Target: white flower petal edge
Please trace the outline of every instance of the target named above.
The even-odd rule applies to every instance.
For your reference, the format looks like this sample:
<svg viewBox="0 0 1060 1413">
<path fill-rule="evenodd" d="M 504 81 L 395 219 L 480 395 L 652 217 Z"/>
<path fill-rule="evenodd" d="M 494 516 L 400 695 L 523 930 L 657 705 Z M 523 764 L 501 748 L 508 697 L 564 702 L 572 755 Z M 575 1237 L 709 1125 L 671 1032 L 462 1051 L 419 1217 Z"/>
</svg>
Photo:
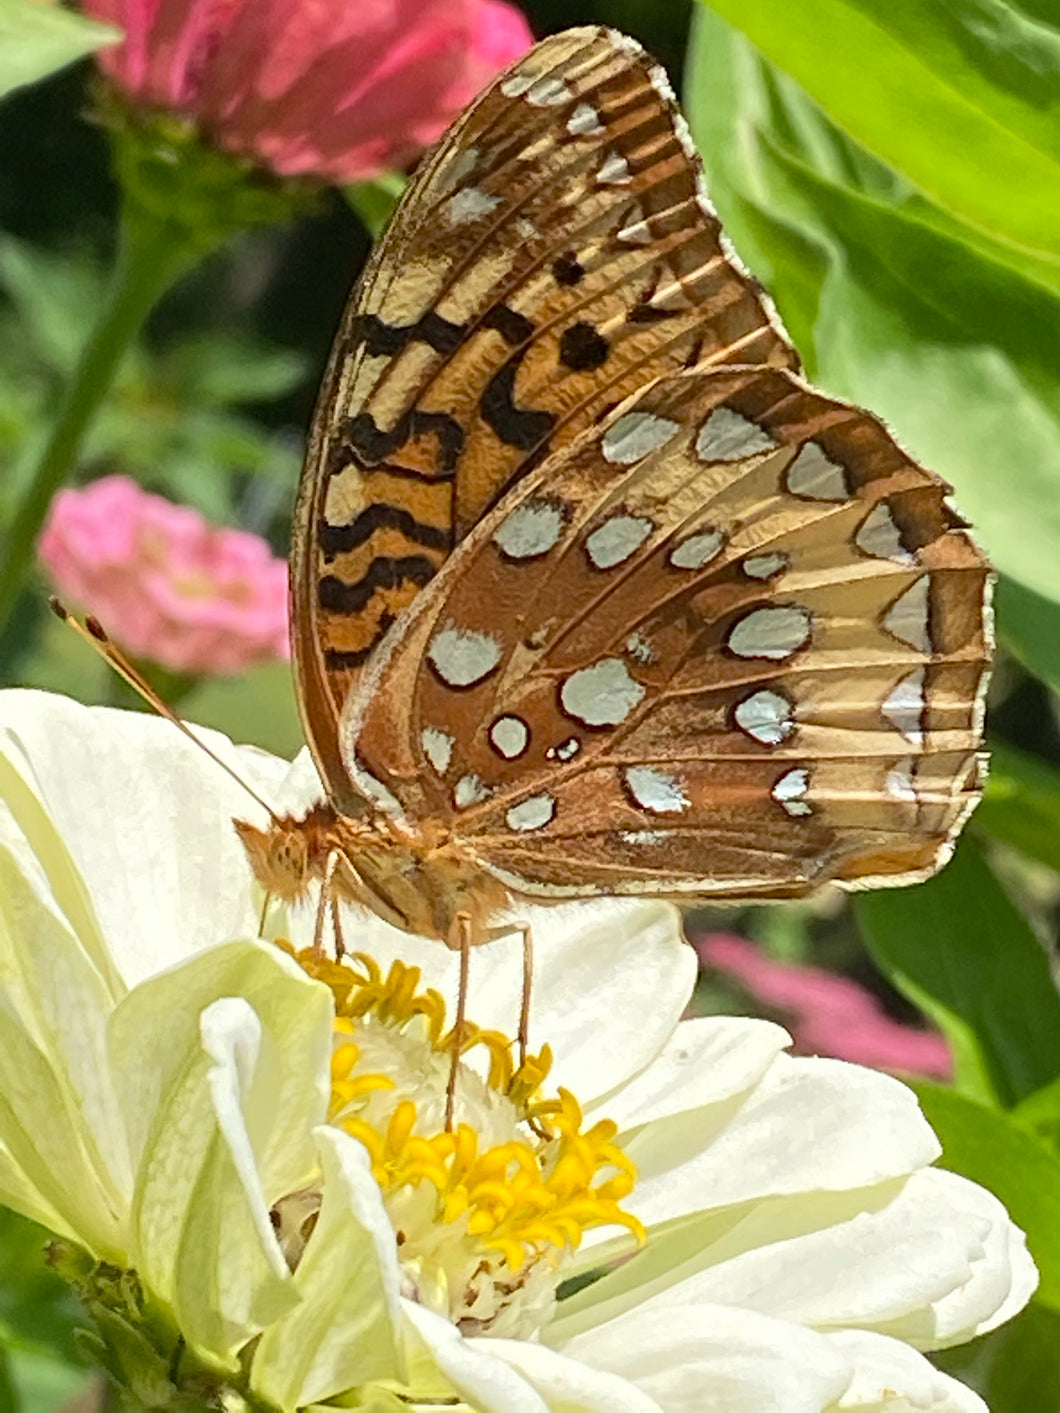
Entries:
<svg viewBox="0 0 1060 1413">
<path fill-rule="evenodd" d="M 128 985 L 202 948 L 231 937 L 257 933 L 244 854 L 230 822 L 235 815 L 263 823 L 260 808 L 221 768 L 166 721 L 138 713 L 87 707 L 62 697 L 38 691 L 0 691 L 0 754 L 8 765 L 0 774 L 0 839 L 28 833 L 30 849 L 39 841 L 28 817 L 23 790 L 12 799 L 11 772 L 29 785 L 49 820 L 49 854 L 39 861 L 62 905 L 75 890 L 60 885 L 63 868 L 56 840 L 83 879 L 81 905 L 94 914 L 113 963 Z M 221 734 L 195 727 L 202 740 L 268 800 L 285 776 L 287 764 L 253 748 L 237 748 Z"/>
<path fill-rule="evenodd" d="M 421 1402 L 432 1375 L 443 1375 L 441 1385 L 436 1382 L 430 1392 L 441 1402 L 454 1390 L 480 1413 L 548 1413 L 548 1405 L 532 1385 L 504 1361 L 494 1358 L 481 1347 L 489 1341 L 468 1340 L 446 1319 L 406 1299 L 402 1305 L 407 1324 L 413 1377 L 418 1373 L 425 1386 L 424 1390 L 414 1389 Z"/>
<path fill-rule="evenodd" d="M 339 1130 L 321 1127 L 315 1133 L 324 1181 L 322 1206 L 303 1258 L 293 1277 L 301 1303 L 264 1332 L 255 1353 L 252 1369 L 252 1390 L 286 1413 L 362 1385 L 385 1379 L 406 1382 L 408 1371 L 401 1339 L 400 1279 L 393 1233 L 364 1147 Z"/>
<path fill-rule="evenodd" d="M 331 997 L 276 948 L 248 941 L 213 948 L 134 988 L 117 1009 L 109 1026 L 111 1059 L 137 1179 L 130 1210 L 129 1259 L 153 1291 L 175 1310 L 190 1346 L 232 1368 L 236 1349 L 294 1304 L 297 1296 L 271 1227 L 268 1208 L 280 1196 L 304 1183 L 317 1167 L 312 1131 L 325 1118 L 329 1089 Z"/>
<path fill-rule="evenodd" d="M 954 1210 L 948 1175 L 927 1168 L 897 1182 L 838 1196 L 812 1193 L 730 1214 L 727 1221 L 715 1220 L 715 1235 L 678 1228 L 682 1246 L 695 1254 L 666 1274 L 684 1277 L 667 1282 L 656 1272 L 651 1295 L 644 1276 L 635 1286 L 637 1256 L 624 1269 L 627 1309 L 634 1290 L 645 1298 L 638 1310 L 678 1310 L 689 1302 L 717 1303 L 819 1328 L 855 1327 L 880 1329 L 927 1349 L 973 1336 L 986 1316 L 1015 1295 L 1027 1299 L 1027 1272 L 997 1260 L 977 1279 L 989 1232 L 985 1204 Z M 955 1315 L 960 1309 L 969 1321 L 962 1329 L 938 1329 L 939 1309 Z M 604 1303 L 609 1277 L 587 1291 L 599 1290 L 592 1312 L 598 1320 L 613 1313 Z M 569 1327 L 569 1316 L 549 1330 L 550 1341 Z M 1012 1227 L 1002 1215 L 1003 1231 Z"/>
<path fill-rule="evenodd" d="M 98 1256 L 113 1259 L 123 1246 L 121 1211 L 131 1180 L 123 1131 L 106 1058 L 106 1020 L 112 1004 L 110 992 L 48 896 L 42 896 L 43 881 L 23 872 L 11 851 L 0 843 L 0 975 L 4 977 L 5 1004 L 0 1007 L 0 1133 L 7 1156 L 0 1172 L 0 1187 L 12 1205 L 64 1235 L 78 1234 L 83 1244 Z"/>
<path fill-rule="evenodd" d="M 570 1357 L 629 1380 L 655 1400 L 666 1413 L 702 1413 L 705 1407 L 723 1413 L 819 1413 L 840 1398 L 850 1383 L 851 1363 L 820 1334 L 793 1324 L 726 1307 L 690 1302 L 684 1308 L 632 1312 L 572 1340 L 563 1351 Z"/>
<path fill-rule="evenodd" d="M 935 1159 L 940 1151 L 937 1139 L 921 1113 L 913 1092 L 888 1075 L 839 1061 L 779 1054 L 736 1112 L 728 1100 L 697 1110 L 694 1125 L 686 1113 L 651 1123 L 623 1142 L 641 1175 L 631 1209 L 645 1222 L 657 1222 L 703 1209 L 703 1195 L 709 1192 L 711 1208 L 748 1199 L 816 1191 L 833 1192 L 869 1185 L 911 1172 Z"/>
<path fill-rule="evenodd" d="M 233 1370 L 239 1365 L 236 1356 L 251 1330 L 264 1328 L 293 1305 L 297 1296 L 269 1221 L 269 1209 L 255 1161 L 254 1110 L 260 1110 L 279 1057 L 258 1016 L 242 998 L 224 997 L 212 1003 L 202 1012 L 202 1059 L 177 1077 L 164 1106 L 166 1139 L 145 1149 L 137 1201 L 142 1270 L 152 1273 L 154 1288 L 165 1288 L 183 1334 L 193 1349 L 209 1352 Z M 179 1213 L 181 1220 L 179 1244 L 172 1241 L 172 1220 Z M 174 1178 L 177 1156 L 192 1184 Z M 214 1125 L 201 1122 L 213 1107 Z"/>
<path fill-rule="evenodd" d="M 670 1038 L 691 994 L 696 974 L 695 955 L 683 939 L 678 911 L 668 903 L 604 900 L 567 906 L 521 908 L 517 918 L 532 928 L 535 970 L 530 1019 L 530 1050 L 547 1041 L 554 1059 L 549 1085 L 568 1087 L 584 1106 L 594 1103 L 652 1063 Z M 471 961 L 467 1011 L 477 1024 L 511 1034 L 517 1025 L 523 966 L 521 941 L 515 934 L 475 949 Z M 420 967 L 425 984 L 442 993 L 450 1014 L 455 1011 L 459 958 L 437 943 L 406 935 L 374 918 L 358 917 L 353 925 L 359 947 L 371 953 L 385 971 L 393 958 Z M 645 986 L 650 985 L 651 1005 L 645 1005 Z"/>
<path fill-rule="evenodd" d="M 580 1360 L 569 1358 L 545 1347 L 525 1341 L 474 1338 L 468 1341 L 469 1346 L 487 1356 L 507 1363 L 529 1383 L 551 1409 L 569 1413 L 660 1413 L 660 1404 L 627 1378 L 596 1368 L 592 1368 Z"/>
<path fill-rule="evenodd" d="M 777 1057 L 761 1081 L 733 1102 L 650 1123 L 625 1145 L 641 1166 L 641 1183 L 625 1204 L 648 1224 L 648 1246 L 565 1302 L 543 1336 L 558 1349 L 593 1327 L 635 1309 L 681 1308 L 689 1302 L 717 1303 L 821 1328 L 849 1325 L 879 1329 L 926 1349 L 961 1341 L 1009 1317 L 1026 1303 L 1038 1278 L 1022 1237 L 994 1197 L 975 1185 L 926 1166 L 939 1149 L 909 1090 L 889 1077 L 838 1062 Z M 622 1238 L 589 1232 L 573 1270 L 585 1271 L 622 1251 Z M 666 1156 L 655 1172 L 645 1172 L 644 1153 Z M 819 1104 L 809 1106 L 804 1090 L 813 1088 Z M 695 1026 L 702 1032 L 715 1023 L 707 1018 Z"/>
<path fill-rule="evenodd" d="M 965 1234 L 968 1266 L 967 1277 L 933 1303 L 930 1310 L 912 1311 L 888 1325 L 876 1321 L 877 1327 L 918 1348 L 934 1350 L 965 1342 L 1005 1323 L 1024 1307 L 1037 1288 L 1039 1277 L 1022 1232 L 1012 1223 L 1003 1205 L 986 1189 L 958 1175 L 943 1170 L 933 1169 L 918 1175 L 920 1189 L 929 1191 L 954 1242 Z"/>
<path fill-rule="evenodd" d="M 978 1395 L 964 1385 L 935 1369 L 925 1357 L 898 1341 L 870 1332 L 851 1330 L 825 1335 L 832 1347 L 849 1360 L 855 1371 L 852 1381 L 837 1407 L 847 1413 L 945 1413 L 988 1413 L 986 1405 Z"/>
<path fill-rule="evenodd" d="M 614 1094 L 585 1106 L 588 1115 L 600 1110 L 627 1134 L 642 1124 L 725 1102 L 751 1089 L 764 1078 L 776 1056 L 791 1044 L 791 1039 L 781 1027 L 770 1022 L 739 1017 L 692 1017 L 674 1028 L 665 1045 L 650 1065 Z"/>
</svg>

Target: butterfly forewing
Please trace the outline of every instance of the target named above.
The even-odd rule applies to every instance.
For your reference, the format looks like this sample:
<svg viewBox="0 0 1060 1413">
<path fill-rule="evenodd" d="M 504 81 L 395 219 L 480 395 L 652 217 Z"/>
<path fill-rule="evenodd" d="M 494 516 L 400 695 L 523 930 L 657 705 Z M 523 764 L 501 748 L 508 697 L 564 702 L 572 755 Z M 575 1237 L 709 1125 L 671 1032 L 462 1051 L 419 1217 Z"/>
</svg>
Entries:
<svg viewBox="0 0 1060 1413">
<path fill-rule="evenodd" d="M 517 890 L 570 896 L 597 891 L 792 896 L 828 880 L 907 882 L 935 867 L 978 795 L 982 699 L 990 650 L 987 621 L 988 566 L 946 501 L 948 486 L 903 455 L 881 424 L 864 411 L 825 399 L 783 369 L 731 368 L 663 376 L 527 474 L 479 525 L 393 633 L 345 717 L 343 753 L 358 763 L 361 787 L 412 818 L 442 819 Z"/>
<path fill-rule="evenodd" d="M 699 165 L 662 73 L 633 42 L 603 29 L 583 29 L 547 39 L 492 85 L 446 135 L 408 189 L 345 315 L 323 388 L 300 497 L 292 563 L 296 653 L 307 734 L 333 800 L 352 808 L 354 799 L 336 740 L 337 716 L 362 667 L 394 621 L 481 517 L 521 475 L 565 446 L 604 412 L 658 376 L 682 368 L 734 362 L 795 366 L 795 355 L 767 306 L 730 255 L 704 191 Z"/>
</svg>

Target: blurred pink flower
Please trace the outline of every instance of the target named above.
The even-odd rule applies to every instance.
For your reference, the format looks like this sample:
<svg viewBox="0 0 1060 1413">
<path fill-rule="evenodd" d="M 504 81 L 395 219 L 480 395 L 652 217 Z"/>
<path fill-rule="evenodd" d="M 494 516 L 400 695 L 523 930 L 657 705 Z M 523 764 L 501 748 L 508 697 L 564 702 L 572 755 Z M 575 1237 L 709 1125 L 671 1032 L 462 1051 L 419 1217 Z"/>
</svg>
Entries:
<svg viewBox="0 0 1060 1413">
<path fill-rule="evenodd" d="M 695 948 L 703 964 L 732 978 L 758 1000 L 783 1013 L 800 1053 L 823 1054 L 874 1067 L 946 1079 L 951 1075 L 951 1058 L 947 1042 L 939 1035 L 905 1026 L 888 1017 L 873 994 L 852 980 L 818 968 L 789 965 L 765 957 L 751 942 L 732 934 L 712 933 L 695 940 Z"/>
<path fill-rule="evenodd" d="M 315 175 L 340 183 L 366 178 L 409 162 L 444 130 L 449 121 L 495 74 L 523 53 L 534 41 L 522 13 L 502 0 L 81 0 L 85 12 L 123 28 L 125 41 L 97 56 L 105 72 L 137 103 L 170 109 L 196 122 L 219 147 L 250 156 L 284 176 Z"/>
<path fill-rule="evenodd" d="M 265 540 L 247 532 L 213 526 L 196 511 L 143 491 L 133 480 L 117 474 L 99 479 L 83 489 L 65 489 L 55 497 L 39 542 L 39 556 L 61 592 L 97 617 L 118 643 L 136 657 L 148 658 L 174 671 L 220 675 L 238 673 L 259 660 L 288 658 L 286 564 L 272 554 Z"/>
</svg>

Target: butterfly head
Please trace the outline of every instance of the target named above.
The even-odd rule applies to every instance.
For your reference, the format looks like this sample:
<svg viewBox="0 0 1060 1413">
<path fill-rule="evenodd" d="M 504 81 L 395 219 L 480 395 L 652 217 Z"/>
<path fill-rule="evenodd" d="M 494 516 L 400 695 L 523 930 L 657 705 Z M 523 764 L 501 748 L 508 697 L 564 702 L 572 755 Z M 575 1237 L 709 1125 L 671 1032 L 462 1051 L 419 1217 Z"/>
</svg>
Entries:
<svg viewBox="0 0 1060 1413">
<path fill-rule="evenodd" d="M 304 899 L 313 873 L 314 856 L 318 847 L 315 829 L 307 828 L 313 815 L 306 819 L 288 815 L 276 817 L 266 829 L 260 829 L 246 821 L 237 819 L 233 823 L 246 852 L 255 877 L 267 893 L 285 902 L 294 903 Z"/>
<path fill-rule="evenodd" d="M 410 832 L 381 815 L 363 820 L 339 815 L 328 802 L 320 802 L 304 816 L 276 816 L 264 830 L 242 820 L 233 821 L 254 875 L 267 894 L 291 905 L 305 902 L 313 884 L 325 886 L 337 900 L 366 908 L 394 927 L 452 944 L 456 916 L 470 917 L 475 942 L 488 940 L 490 915 L 510 902 L 507 888 L 482 870 L 475 859 L 440 825 L 429 823 Z"/>
</svg>

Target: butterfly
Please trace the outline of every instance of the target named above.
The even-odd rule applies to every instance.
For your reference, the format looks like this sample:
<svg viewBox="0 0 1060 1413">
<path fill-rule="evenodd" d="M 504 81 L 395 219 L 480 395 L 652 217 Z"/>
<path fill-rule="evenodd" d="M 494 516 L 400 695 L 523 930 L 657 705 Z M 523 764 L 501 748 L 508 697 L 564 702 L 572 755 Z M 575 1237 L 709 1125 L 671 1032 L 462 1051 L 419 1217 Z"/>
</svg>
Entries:
<svg viewBox="0 0 1060 1413">
<path fill-rule="evenodd" d="M 424 159 L 353 294 L 335 343 L 312 429 L 292 535 L 292 635 L 301 717 L 327 796 L 304 817 L 238 827 L 258 878 L 269 892 L 294 902 L 319 883 L 324 897 L 361 904 L 396 926 L 466 949 L 493 936 L 496 913 L 519 903 L 627 894 L 691 900 L 799 897 L 830 881 L 849 887 L 914 883 L 942 864 L 981 792 L 983 704 L 991 653 L 990 568 L 948 500 L 949 486 L 906 456 L 877 418 L 808 387 L 771 304 L 731 250 L 707 195 L 700 162 L 663 72 L 634 41 L 604 28 L 578 28 L 543 40 L 481 95 Z"/>
</svg>

